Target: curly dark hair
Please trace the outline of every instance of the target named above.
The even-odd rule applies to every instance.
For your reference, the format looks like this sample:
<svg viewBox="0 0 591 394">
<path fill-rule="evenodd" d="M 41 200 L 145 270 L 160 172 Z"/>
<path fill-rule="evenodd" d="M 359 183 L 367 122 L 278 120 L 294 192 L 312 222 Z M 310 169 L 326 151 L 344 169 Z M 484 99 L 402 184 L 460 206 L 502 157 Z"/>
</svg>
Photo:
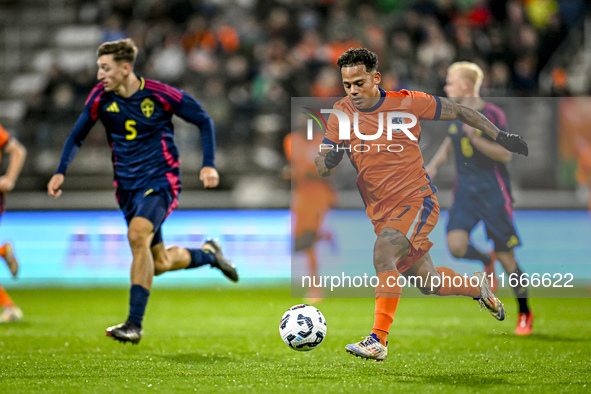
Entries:
<svg viewBox="0 0 591 394">
<path fill-rule="evenodd" d="M 377 55 L 373 52 L 365 48 L 350 48 L 339 57 L 337 61 L 337 65 L 341 68 L 354 66 L 364 64 L 367 72 L 373 72 L 377 71 L 378 65 L 378 59 Z"/>
</svg>

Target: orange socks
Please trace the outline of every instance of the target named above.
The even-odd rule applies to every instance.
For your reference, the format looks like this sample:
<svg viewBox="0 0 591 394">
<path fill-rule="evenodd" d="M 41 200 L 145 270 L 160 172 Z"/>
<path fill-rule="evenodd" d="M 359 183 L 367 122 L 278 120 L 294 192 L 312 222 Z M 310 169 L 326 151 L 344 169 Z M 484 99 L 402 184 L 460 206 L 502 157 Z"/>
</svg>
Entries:
<svg viewBox="0 0 591 394">
<path fill-rule="evenodd" d="M 384 271 L 377 274 L 379 281 L 378 285 L 375 289 L 375 316 L 373 329 L 372 331 L 385 347 L 387 343 L 387 337 L 391 325 L 401 296 L 402 290 L 397 282 L 399 275 L 398 270 Z"/>
<path fill-rule="evenodd" d="M 6 249 L 5 244 L 1 246 L 0 247 L 0 256 L 2 257 L 6 256 Z"/>
<path fill-rule="evenodd" d="M 309 267 L 309 272 L 311 276 L 316 276 L 317 274 L 317 260 L 315 252 L 313 248 L 309 248 L 305 250 L 306 255 L 307 255 Z"/>
<path fill-rule="evenodd" d="M 12 306 L 16 305 L 14 303 L 8 294 L 4 289 L 4 288 L 0 286 L 0 306 L 3 307 L 8 306 Z"/>
<path fill-rule="evenodd" d="M 457 273 L 448 267 L 439 266 L 435 267 L 442 277 L 441 287 L 436 294 L 440 296 L 458 295 L 469 296 L 473 298 L 477 298 L 481 295 L 480 286 L 471 286 L 471 281 L 467 278 Z"/>
</svg>

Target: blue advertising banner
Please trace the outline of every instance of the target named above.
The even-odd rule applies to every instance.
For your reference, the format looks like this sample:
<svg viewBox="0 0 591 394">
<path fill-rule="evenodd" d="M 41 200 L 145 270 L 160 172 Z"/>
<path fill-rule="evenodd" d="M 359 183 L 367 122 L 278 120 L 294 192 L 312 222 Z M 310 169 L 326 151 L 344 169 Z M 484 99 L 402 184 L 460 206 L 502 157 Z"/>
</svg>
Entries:
<svg viewBox="0 0 591 394">
<path fill-rule="evenodd" d="M 0 280 L 5 287 L 52 285 L 96 286 L 128 283 L 131 255 L 127 241 L 125 221 L 119 211 L 5 212 L 0 227 L 0 242 L 11 242 L 21 265 L 19 280 L 10 280 L 8 270 L 0 269 Z M 208 238 L 218 239 L 225 253 L 237 266 L 243 283 L 257 284 L 276 280 L 285 281 L 293 274 L 291 263 L 296 263 L 305 272 L 305 256 L 291 253 L 290 215 L 288 210 L 232 210 L 182 211 L 172 212 L 163 228 L 165 245 L 198 248 Z M 591 279 L 589 260 L 591 253 L 591 221 L 587 211 L 516 211 L 514 216 L 523 245 L 516 249 L 516 256 L 524 271 L 531 273 L 571 274 L 575 281 Z M 320 275 L 332 273 L 338 264 L 346 264 L 347 272 L 353 274 L 366 272 L 371 269 L 373 243 L 376 239 L 371 224 L 363 212 L 358 210 L 339 210 L 328 213 L 323 229 L 332 236 L 327 240 L 319 242 L 317 247 Z M 439 221 L 429 238 L 435 243 L 430 253 L 435 264 L 452 267 L 456 272 L 469 274 L 482 268 L 476 264 L 451 257 L 445 244 L 445 226 L 448 211 L 442 211 Z M 155 280 L 155 284 L 192 285 L 207 283 L 218 285 L 227 283 L 217 270 L 202 268 L 167 273 Z M 477 227 L 471 240 L 484 251 L 492 247 L 482 227 Z M 497 273 L 503 273 L 500 265 Z"/>
</svg>

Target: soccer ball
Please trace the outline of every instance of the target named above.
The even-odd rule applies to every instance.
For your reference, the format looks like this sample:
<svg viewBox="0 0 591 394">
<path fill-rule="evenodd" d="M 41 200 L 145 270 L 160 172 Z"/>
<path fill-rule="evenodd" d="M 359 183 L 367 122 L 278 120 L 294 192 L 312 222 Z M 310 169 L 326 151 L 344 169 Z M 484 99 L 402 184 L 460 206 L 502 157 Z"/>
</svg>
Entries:
<svg viewBox="0 0 591 394">
<path fill-rule="evenodd" d="M 321 312 L 316 308 L 310 305 L 304 304 L 299 304 L 290 308 L 284 313 L 279 326 L 279 331 L 282 339 L 289 347 L 297 351 L 308 351 L 313 349 L 320 345 L 326 336 L 327 328 L 326 320 Z"/>
</svg>

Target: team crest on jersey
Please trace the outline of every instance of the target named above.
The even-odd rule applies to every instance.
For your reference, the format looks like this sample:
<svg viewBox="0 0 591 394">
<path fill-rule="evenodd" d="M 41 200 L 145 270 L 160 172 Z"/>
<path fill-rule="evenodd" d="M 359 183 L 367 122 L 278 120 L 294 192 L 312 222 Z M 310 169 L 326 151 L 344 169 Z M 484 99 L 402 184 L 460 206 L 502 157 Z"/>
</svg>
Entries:
<svg viewBox="0 0 591 394">
<path fill-rule="evenodd" d="M 144 115 L 148 118 L 153 114 L 154 110 L 154 102 L 149 98 L 147 98 L 142 101 L 141 106 L 141 110 Z"/>
</svg>

